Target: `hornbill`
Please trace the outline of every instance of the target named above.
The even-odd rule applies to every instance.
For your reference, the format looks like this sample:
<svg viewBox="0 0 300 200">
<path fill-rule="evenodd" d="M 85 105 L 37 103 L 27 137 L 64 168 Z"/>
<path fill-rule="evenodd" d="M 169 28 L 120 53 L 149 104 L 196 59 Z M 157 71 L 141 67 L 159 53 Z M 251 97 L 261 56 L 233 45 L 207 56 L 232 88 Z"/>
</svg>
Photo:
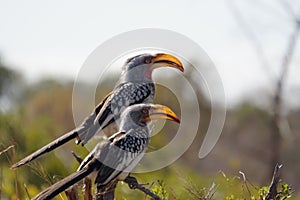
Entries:
<svg viewBox="0 0 300 200">
<path fill-rule="evenodd" d="M 152 71 L 157 68 L 164 67 L 172 67 L 178 69 L 183 72 L 184 70 L 181 62 L 175 57 L 169 54 L 159 53 L 155 54 L 141 54 L 127 60 L 123 66 L 120 78 L 116 86 L 95 108 L 91 115 L 87 117 L 79 127 L 65 134 L 26 157 L 12 166 L 11 168 L 14 169 L 21 166 L 58 147 L 75 138 L 76 138 L 76 144 L 82 143 L 84 145 L 97 133 L 101 131 L 108 137 L 112 135 L 118 128 L 117 120 L 118 120 L 123 110 L 128 106 L 140 103 L 152 103 L 155 95 L 155 85 L 152 79 Z"/>
<path fill-rule="evenodd" d="M 97 184 L 104 187 L 116 181 L 124 180 L 141 159 L 148 147 L 150 136 L 149 122 L 152 120 L 166 119 L 180 123 L 179 119 L 171 109 L 165 106 L 157 104 L 138 104 L 127 107 L 121 115 L 121 119 L 119 131 L 103 142 L 98 144 L 94 149 L 82 162 L 77 171 L 46 189 L 33 198 L 33 200 L 43 200 L 50 199 L 54 197 L 87 176 L 94 176 Z"/>
</svg>

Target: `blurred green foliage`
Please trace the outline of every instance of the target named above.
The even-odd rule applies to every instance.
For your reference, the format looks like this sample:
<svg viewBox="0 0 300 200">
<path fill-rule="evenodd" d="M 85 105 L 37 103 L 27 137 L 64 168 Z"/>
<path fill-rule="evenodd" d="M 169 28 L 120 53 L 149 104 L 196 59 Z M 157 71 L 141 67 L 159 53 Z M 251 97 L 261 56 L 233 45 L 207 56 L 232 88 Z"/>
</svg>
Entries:
<svg viewBox="0 0 300 200">
<path fill-rule="evenodd" d="M 78 164 L 70 153 L 72 149 L 83 157 L 88 154 L 88 150 L 71 142 L 63 147 L 40 158 L 36 161 L 15 171 L 9 169 L 12 164 L 66 132 L 74 128 L 72 112 L 72 100 L 73 82 L 62 82 L 54 80 L 44 80 L 30 85 L 22 85 L 24 89 L 22 96 L 11 109 L 0 112 L 0 131 L 1 135 L 0 142 L 0 199 L 25 199 L 36 194 L 50 185 L 76 170 Z M 240 149 L 244 156 L 255 165 L 256 160 L 248 156 L 250 151 L 258 152 L 263 151 L 262 147 L 257 147 L 260 141 L 266 141 L 264 134 L 269 114 L 248 104 L 241 106 L 230 114 L 224 129 L 227 134 L 222 135 L 219 146 L 210 156 L 211 160 L 199 160 L 197 156 L 199 148 L 199 142 L 203 137 L 200 132 L 206 130 L 210 116 L 210 110 L 203 107 L 201 114 L 201 121 L 203 125 L 193 144 L 181 159 L 169 166 L 157 171 L 141 174 L 133 174 L 139 182 L 143 183 L 155 193 L 166 199 L 262 199 L 265 195 L 267 187 L 260 187 L 255 178 L 255 173 L 250 175 L 251 180 L 256 180 L 253 184 L 242 180 L 240 176 L 235 176 L 236 171 L 242 167 L 241 158 L 236 155 L 236 149 Z M 155 101 L 170 106 L 180 116 L 179 104 L 173 93 L 158 85 L 158 93 Z M 144 199 L 144 194 L 139 191 L 129 189 L 126 184 L 118 183 L 116 194 L 117 199 Z M 152 137 L 151 146 L 159 148 L 168 143 L 173 137 L 174 128 L 168 125 L 163 129 L 163 133 Z M 117 77 L 110 77 L 98 87 L 96 98 L 98 103 L 113 87 Z M 281 184 L 282 197 L 290 196 L 291 191 L 287 184 Z M 245 131 L 249 133 L 252 127 L 256 127 L 257 132 L 245 135 L 241 134 Z M 226 170 L 228 174 L 234 174 L 227 177 L 225 173 L 211 170 L 217 168 L 221 170 Z M 223 144 L 229 145 L 230 149 L 225 149 Z M 249 143 L 255 136 L 257 141 Z M 66 195 L 61 196 L 55 199 L 60 199 Z M 7 76 L 0 76 L 1 80 Z M 0 84 L 7 82 L 0 80 Z M 226 154 L 231 154 L 230 159 Z M 269 178 L 264 182 L 270 182 Z M 79 183 L 79 188 L 83 185 Z M 256 121 L 257 117 L 261 119 Z"/>
</svg>

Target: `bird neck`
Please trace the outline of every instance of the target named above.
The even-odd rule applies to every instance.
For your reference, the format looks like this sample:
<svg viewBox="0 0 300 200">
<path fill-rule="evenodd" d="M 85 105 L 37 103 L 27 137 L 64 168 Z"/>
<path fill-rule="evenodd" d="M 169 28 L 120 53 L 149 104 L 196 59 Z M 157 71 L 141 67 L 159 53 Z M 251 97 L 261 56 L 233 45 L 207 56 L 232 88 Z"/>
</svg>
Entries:
<svg viewBox="0 0 300 200">
<path fill-rule="evenodd" d="M 120 124 L 119 128 L 120 127 L 119 129 L 123 131 L 127 131 L 131 129 L 145 129 L 143 128 L 149 129 L 148 125 L 146 124 L 137 123 L 132 120 L 133 119 L 128 118 L 125 120 L 121 120 Z"/>
<path fill-rule="evenodd" d="M 119 86 L 119 84 L 130 83 L 128 82 L 135 83 L 153 83 L 153 80 L 151 79 L 146 78 L 142 79 L 138 78 L 127 77 L 123 77 L 119 79 L 118 84 Z"/>
<path fill-rule="evenodd" d="M 141 68 L 136 68 L 131 70 L 125 71 L 121 74 L 121 77 L 119 81 L 122 83 L 125 82 L 153 82 L 152 77 L 152 71 L 147 69 Z"/>
</svg>

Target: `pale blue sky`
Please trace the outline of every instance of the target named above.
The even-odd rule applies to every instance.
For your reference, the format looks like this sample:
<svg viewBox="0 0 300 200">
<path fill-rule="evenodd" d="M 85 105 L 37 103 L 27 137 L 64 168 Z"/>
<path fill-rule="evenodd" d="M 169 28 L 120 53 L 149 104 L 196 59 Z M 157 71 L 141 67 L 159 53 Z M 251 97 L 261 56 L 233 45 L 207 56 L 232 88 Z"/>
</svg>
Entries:
<svg viewBox="0 0 300 200">
<path fill-rule="evenodd" d="M 0 0 L 0 52 L 5 63 L 23 72 L 28 80 L 35 80 L 45 76 L 66 77 L 74 78 L 88 55 L 103 42 L 115 35 L 138 28 L 162 28 L 172 30 L 187 36 L 199 44 L 216 64 L 224 84 L 226 97 L 229 103 L 235 102 L 243 96 L 260 87 L 271 90 L 272 86 L 269 76 L 274 77 L 278 71 L 279 62 L 288 37 L 292 30 L 292 25 L 289 14 L 286 13 L 279 1 L 267 0 L 246 0 L 242 1 L 222 0 L 188 0 L 184 1 L 174 0 L 160 1 L 156 0 L 148 1 L 135 0 L 129 1 L 44 1 L 34 0 L 22 1 L 12 0 L 8 1 Z M 260 65 L 253 47 L 235 20 L 228 6 L 229 2 L 236 2 L 243 15 L 252 28 L 264 47 L 271 67 L 265 71 Z M 299 91 L 300 85 L 299 74 L 300 50 L 298 47 L 290 71 L 287 95 L 295 99 L 300 97 Z M 294 11 L 300 13 L 300 2 L 286 0 L 292 5 Z"/>
</svg>

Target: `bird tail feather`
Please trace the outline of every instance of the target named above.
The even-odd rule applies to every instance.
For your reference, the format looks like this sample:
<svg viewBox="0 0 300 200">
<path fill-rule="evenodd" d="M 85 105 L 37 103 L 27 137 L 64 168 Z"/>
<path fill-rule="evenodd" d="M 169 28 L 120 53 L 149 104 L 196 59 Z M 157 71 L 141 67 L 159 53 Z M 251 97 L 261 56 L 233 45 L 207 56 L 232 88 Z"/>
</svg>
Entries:
<svg viewBox="0 0 300 200">
<path fill-rule="evenodd" d="M 74 130 L 72 131 L 67 133 L 63 135 L 57 139 L 48 144 L 36 151 L 26 157 L 12 166 L 11 169 L 15 169 L 19 167 L 28 163 L 44 154 L 53 150 L 60 146 L 77 137 L 78 135 L 78 131 Z"/>
<path fill-rule="evenodd" d="M 93 172 L 93 169 L 89 168 L 85 168 L 72 174 L 56 183 L 43 191 L 33 198 L 32 200 L 46 200 L 54 198 L 57 195 L 65 190 L 69 187 L 80 181 L 82 179 L 89 175 L 89 174 Z"/>
</svg>

